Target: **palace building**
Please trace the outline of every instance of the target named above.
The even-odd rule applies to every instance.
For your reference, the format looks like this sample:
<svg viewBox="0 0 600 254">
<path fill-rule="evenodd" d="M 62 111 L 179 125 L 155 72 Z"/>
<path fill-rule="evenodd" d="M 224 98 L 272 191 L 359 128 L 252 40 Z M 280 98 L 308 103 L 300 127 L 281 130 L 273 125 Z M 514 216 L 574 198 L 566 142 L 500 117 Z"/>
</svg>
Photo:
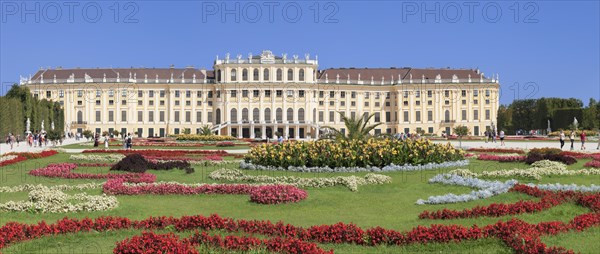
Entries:
<svg viewBox="0 0 600 254">
<path fill-rule="evenodd" d="M 35 97 L 59 102 L 64 106 L 66 132 L 81 132 L 86 129 L 96 132 L 118 130 L 123 133 L 137 133 L 138 137 L 161 136 L 190 132 L 195 134 L 203 125 L 209 125 L 216 134 L 248 138 L 272 138 L 276 133 L 294 139 L 316 138 L 327 125 L 345 131 L 339 112 L 347 116 L 359 117 L 374 113 L 371 123 L 383 123 L 372 133 L 408 133 L 423 132 L 438 135 L 444 133 L 451 134 L 453 126 L 464 125 L 468 127 L 472 135 L 482 135 L 486 129 L 493 128 L 499 104 L 499 76 L 487 77 L 477 69 L 423 68 L 340 68 L 318 69 L 318 57 L 278 56 L 266 50 L 259 55 L 216 58 L 212 70 L 193 68 L 109 68 L 41 69 L 31 77 L 21 79 L 21 85 L 28 86 Z"/>
</svg>

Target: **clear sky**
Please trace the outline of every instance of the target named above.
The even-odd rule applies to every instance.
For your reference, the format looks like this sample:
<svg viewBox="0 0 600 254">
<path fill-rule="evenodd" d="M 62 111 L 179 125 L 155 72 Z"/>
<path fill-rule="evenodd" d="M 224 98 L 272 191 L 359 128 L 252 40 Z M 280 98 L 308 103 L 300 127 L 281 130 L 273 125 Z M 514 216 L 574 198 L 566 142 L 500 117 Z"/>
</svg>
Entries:
<svg viewBox="0 0 600 254">
<path fill-rule="evenodd" d="M 590 98 L 600 99 L 600 6 L 598 1 L 566 1 L 532 2 L 500 1 L 495 2 L 409 1 L 346 1 L 342 2 L 300 1 L 283 2 L 211 1 L 102 1 L 91 2 L 30 1 L 26 2 L 1 0 L 0 76 L 3 86 L 0 94 L 4 94 L 8 85 L 19 81 L 19 75 L 33 75 L 41 67 L 168 67 L 172 64 L 178 67 L 189 66 L 210 68 L 217 54 L 222 58 L 229 51 L 234 58 L 238 53 L 246 57 L 251 52 L 258 54 L 266 48 L 277 54 L 319 55 L 320 68 L 341 67 L 431 67 L 478 68 L 487 75 L 499 73 L 502 93 L 501 103 L 508 103 L 517 98 L 562 97 L 576 97 L 587 103 Z"/>
</svg>

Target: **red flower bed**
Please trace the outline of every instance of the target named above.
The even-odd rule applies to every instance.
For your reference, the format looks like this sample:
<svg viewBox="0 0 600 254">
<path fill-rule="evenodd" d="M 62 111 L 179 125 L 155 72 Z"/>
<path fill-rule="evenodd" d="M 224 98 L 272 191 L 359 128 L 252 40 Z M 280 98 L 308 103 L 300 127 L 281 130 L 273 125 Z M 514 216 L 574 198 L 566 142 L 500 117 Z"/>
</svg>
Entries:
<svg viewBox="0 0 600 254">
<path fill-rule="evenodd" d="M 179 237 L 172 233 L 166 234 L 156 234 L 152 232 L 143 232 L 141 236 L 133 236 L 130 240 L 129 238 L 117 243 L 113 251 L 115 254 L 120 253 L 140 254 L 159 253 L 168 254 L 191 253 L 191 254 L 200 253 L 188 242 L 179 240 Z"/>
<path fill-rule="evenodd" d="M 62 163 L 60 164 L 50 164 L 43 168 L 35 169 L 30 171 L 29 174 L 33 176 L 38 176 L 54 178 L 77 179 L 118 179 L 130 182 L 135 182 L 139 183 L 143 182 L 148 183 L 156 181 L 156 176 L 152 174 L 142 173 L 109 174 L 101 174 L 79 173 L 75 173 L 71 171 L 77 168 L 77 164 L 73 163 Z"/>
<path fill-rule="evenodd" d="M 231 147 L 235 146 L 234 142 L 230 141 L 221 141 L 223 142 L 218 142 L 216 143 L 216 147 Z"/>
<path fill-rule="evenodd" d="M 151 150 L 153 149 L 145 150 L 109 150 L 100 149 L 96 150 L 85 150 L 81 153 L 118 153 L 126 155 L 131 154 L 140 154 L 144 156 L 172 157 L 174 156 L 197 155 L 214 155 L 225 156 L 230 155 L 226 151 L 220 150 Z"/>
<path fill-rule="evenodd" d="M 21 152 L 17 153 L 15 152 L 8 153 L 5 155 L 15 155 L 19 156 L 24 157 L 27 159 L 36 159 L 43 158 L 51 156 L 58 154 L 58 152 L 54 150 L 46 150 L 38 153 L 28 152 Z"/>
<path fill-rule="evenodd" d="M 570 156 L 578 159 L 591 158 L 591 159 L 600 160 L 600 153 L 585 153 L 570 151 L 564 151 L 559 154 L 563 155 Z"/>
<path fill-rule="evenodd" d="M 593 160 L 591 161 L 590 161 L 584 164 L 584 167 L 587 167 L 600 168 L 600 160 Z"/>
<path fill-rule="evenodd" d="M 10 222 L 0 228 L 0 249 L 15 243 L 47 236 L 79 232 L 110 231 L 126 229 L 142 229 L 146 230 L 163 229 L 172 225 L 178 232 L 190 230 L 221 230 L 231 233 L 259 234 L 264 235 L 269 239 L 260 240 L 267 250 L 279 252 L 296 253 L 318 253 L 323 251 L 307 241 L 320 243 L 353 244 L 368 246 L 385 245 L 404 245 L 416 243 L 456 242 L 494 237 L 499 238 L 518 253 L 574 253 L 561 247 L 547 247 L 539 238 L 544 235 L 554 235 L 574 230 L 580 231 L 591 227 L 600 226 L 600 213 L 589 213 L 577 216 L 567 223 L 559 222 L 544 222 L 532 224 L 516 219 L 502 221 L 483 227 L 475 225 L 468 227 L 457 225 L 443 225 L 419 226 L 405 232 L 401 232 L 377 227 L 364 230 L 352 224 L 339 223 L 331 225 L 323 225 L 306 228 L 298 227 L 280 222 L 275 224 L 269 221 L 247 220 L 236 220 L 213 215 L 207 217 L 199 215 L 178 218 L 168 217 L 152 217 L 139 221 L 135 221 L 120 217 L 101 217 L 94 219 L 71 219 L 65 218 L 53 224 L 47 224 L 43 221 L 36 224 L 25 224 Z M 182 243 L 188 242 L 192 244 L 206 244 L 228 250 L 244 250 L 258 245 L 258 240 L 249 237 L 215 236 L 196 233 Z M 176 237 L 147 234 L 146 239 L 158 240 L 162 246 L 171 244 Z M 129 246 L 133 249 L 151 243 L 142 241 L 136 246 Z M 132 240 L 122 242 L 115 249 L 125 246 Z"/>
<path fill-rule="evenodd" d="M 525 213 L 532 213 L 542 211 L 569 201 L 574 201 L 581 197 L 581 193 L 567 191 L 569 192 L 558 192 L 544 191 L 540 190 L 536 187 L 532 187 L 525 185 L 517 184 L 510 190 L 512 191 L 519 192 L 541 198 L 539 201 L 521 201 L 511 204 L 491 204 L 487 206 L 477 206 L 473 208 L 458 211 L 454 210 L 444 209 L 433 212 L 423 211 L 419 216 L 420 219 L 445 219 L 468 218 L 474 218 L 483 216 L 498 217 L 508 215 L 515 215 Z"/>
<path fill-rule="evenodd" d="M 501 156 L 490 154 L 481 154 L 478 156 L 478 160 L 492 161 L 505 162 L 521 162 L 525 161 L 527 157 L 523 155 L 524 156 Z"/>
<path fill-rule="evenodd" d="M 297 202 L 306 199 L 308 195 L 306 191 L 293 186 L 285 185 L 271 185 L 267 186 L 262 186 L 255 189 L 251 191 L 250 196 L 250 200 L 257 203 L 262 204 L 276 204 L 292 202 Z"/>
<path fill-rule="evenodd" d="M 474 152 L 478 152 L 497 153 L 510 153 L 525 154 L 525 151 L 520 149 L 500 148 L 471 148 L 466 151 Z"/>
<path fill-rule="evenodd" d="M 0 162 L 0 167 L 2 167 L 13 164 L 23 161 L 27 160 L 27 158 L 17 155 L 16 157 L 10 160 L 8 160 Z"/>
</svg>

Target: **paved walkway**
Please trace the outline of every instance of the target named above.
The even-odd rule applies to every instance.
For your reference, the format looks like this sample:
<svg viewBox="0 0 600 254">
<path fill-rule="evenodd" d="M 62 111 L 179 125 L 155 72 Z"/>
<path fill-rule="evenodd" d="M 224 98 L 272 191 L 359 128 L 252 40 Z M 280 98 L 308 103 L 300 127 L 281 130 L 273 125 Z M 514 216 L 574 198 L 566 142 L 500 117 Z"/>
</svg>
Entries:
<svg viewBox="0 0 600 254">
<path fill-rule="evenodd" d="M 546 147 L 551 148 L 560 148 L 560 144 L 559 141 L 533 141 L 529 142 L 525 141 L 505 141 L 505 146 L 500 146 L 500 142 L 498 139 L 496 143 L 481 141 L 462 141 L 462 147 L 466 149 L 471 148 L 517 148 L 521 149 L 544 148 Z M 598 141 L 594 140 L 586 142 L 586 151 L 591 152 L 600 152 L 600 150 L 597 150 L 598 145 Z M 445 143 L 450 142 L 454 147 L 459 147 L 459 140 L 451 140 L 449 141 L 432 141 L 435 143 Z M 581 146 L 581 142 L 575 140 L 574 145 L 574 151 L 580 151 Z M 570 142 L 566 140 L 563 150 L 566 151 L 570 150 Z"/>
<path fill-rule="evenodd" d="M 18 147 L 16 143 L 13 145 L 13 149 L 11 149 L 9 144 L 7 144 L 4 142 L 0 144 L 0 155 L 11 152 L 32 152 L 39 151 L 51 148 L 56 148 L 61 146 L 54 147 L 51 145 L 51 142 L 47 143 L 50 144 L 48 146 L 36 147 L 29 147 L 26 142 L 21 141 Z M 84 139 L 77 140 L 74 138 L 70 139 L 66 139 L 64 140 L 62 146 L 66 145 L 85 142 L 87 141 Z"/>
</svg>

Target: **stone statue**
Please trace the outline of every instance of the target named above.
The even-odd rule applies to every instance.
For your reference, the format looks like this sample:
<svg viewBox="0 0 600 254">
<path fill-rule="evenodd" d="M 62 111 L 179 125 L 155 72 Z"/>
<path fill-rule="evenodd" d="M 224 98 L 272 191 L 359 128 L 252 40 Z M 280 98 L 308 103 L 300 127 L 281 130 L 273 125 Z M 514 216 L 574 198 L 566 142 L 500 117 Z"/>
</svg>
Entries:
<svg viewBox="0 0 600 254">
<path fill-rule="evenodd" d="M 41 130 L 43 133 L 44 129 L 44 120 L 42 120 L 41 125 Z"/>
<path fill-rule="evenodd" d="M 551 124 L 549 118 L 547 121 L 548 125 L 547 130 L 549 134 L 551 131 Z"/>
<path fill-rule="evenodd" d="M 29 133 L 27 134 L 31 133 L 30 129 L 31 121 L 30 123 L 30 118 L 27 118 L 26 125 L 26 133 Z"/>
<path fill-rule="evenodd" d="M 574 117 L 573 125 L 575 128 L 575 130 L 578 130 L 578 119 L 577 121 L 576 117 Z"/>
<path fill-rule="evenodd" d="M 51 130 L 54 130 L 55 126 L 53 121 L 52 120 L 51 126 Z"/>
</svg>

